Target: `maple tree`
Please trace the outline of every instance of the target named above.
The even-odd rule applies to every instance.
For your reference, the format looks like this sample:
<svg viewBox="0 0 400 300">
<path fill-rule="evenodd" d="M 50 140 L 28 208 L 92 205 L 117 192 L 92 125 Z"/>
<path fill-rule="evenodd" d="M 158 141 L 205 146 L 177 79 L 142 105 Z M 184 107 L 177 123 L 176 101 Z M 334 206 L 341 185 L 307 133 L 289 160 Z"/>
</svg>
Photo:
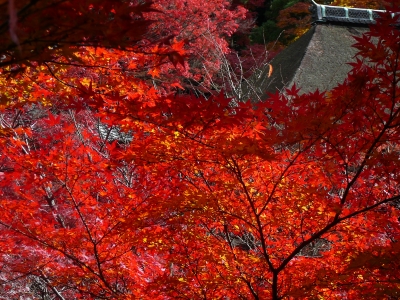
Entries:
<svg viewBox="0 0 400 300">
<path fill-rule="evenodd" d="M 26 0 L 20 1 L 0 1 L 0 17 L 2 21 L 0 29 L 0 36 L 2 57 L 0 62 L 1 66 L 17 63 L 22 63 L 28 60 L 43 61 L 48 61 L 53 59 L 55 55 L 63 55 L 74 58 L 74 48 L 70 46 L 99 46 L 117 48 L 124 48 L 131 47 L 143 39 L 148 27 L 151 22 L 143 18 L 143 13 L 155 10 L 151 6 L 151 2 L 138 3 L 122 1 L 65 1 L 43 0 L 30 1 Z"/>
<path fill-rule="evenodd" d="M 311 23 L 311 18 L 310 7 L 308 3 L 303 2 L 299 2 L 287 8 L 280 11 L 277 24 L 278 27 L 285 30 L 284 34 L 285 34 L 286 38 L 290 40 L 294 40 L 296 39 L 306 32 L 307 32 L 310 27 Z"/>
<path fill-rule="evenodd" d="M 158 0 L 154 2 L 154 7 L 163 12 L 162 14 L 158 13 L 149 14 L 150 19 L 157 17 L 158 21 L 153 23 L 150 31 L 161 38 L 170 38 L 173 36 L 181 41 L 185 41 L 185 46 L 186 54 L 188 58 L 185 63 L 187 69 L 181 69 L 179 74 L 183 75 L 186 82 L 190 79 L 207 84 L 208 78 L 218 72 L 221 64 L 219 57 L 215 55 L 215 50 L 221 51 L 225 54 L 230 52 L 229 45 L 227 39 L 245 22 L 246 16 L 246 10 L 241 6 L 234 6 L 224 0 L 218 0 L 207 3 L 192 0 Z M 170 73 L 175 71 L 168 68 Z"/>
<path fill-rule="evenodd" d="M 110 49 L 94 44 L 84 47 L 73 47 L 73 56 L 48 48 L 52 60 L 27 61 L 18 65 L 8 64 L 1 70 L 0 163 L 0 267 L 1 298 L 111 299 L 226 298 L 234 299 L 335 298 L 361 299 L 373 294 L 382 297 L 399 297 L 399 279 L 397 272 L 399 252 L 399 176 L 398 172 L 400 111 L 399 69 L 400 35 L 390 14 L 385 14 L 369 33 L 357 39 L 358 58 L 344 83 L 331 91 L 301 94 L 295 85 L 282 94 L 271 95 L 266 103 L 232 103 L 222 92 L 207 99 L 173 92 L 182 84 L 185 68 L 196 70 L 187 60 L 198 52 L 213 53 L 200 47 L 202 34 L 209 29 L 186 27 L 179 37 L 179 24 L 171 23 L 164 33 L 157 31 L 157 22 L 148 23 L 136 44 Z M 143 13 L 143 21 L 165 8 L 175 13 L 184 2 L 160 1 Z M 191 31 L 196 29 L 200 45 L 183 42 Z M 234 14 L 225 12 L 229 21 Z M 163 85 L 155 82 L 162 77 Z"/>
<path fill-rule="evenodd" d="M 3 243 L 9 246 L 2 249 L 2 279 L 4 297 L 24 297 L 31 295 L 50 295 L 61 298 L 90 297 L 135 297 L 143 293 L 143 284 L 157 274 L 155 267 L 162 262 L 162 254 L 144 251 L 141 245 L 149 234 L 133 236 L 138 232 L 148 232 L 166 217 L 150 214 L 153 205 L 148 198 L 160 193 L 166 181 L 148 177 L 148 167 L 144 167 L 139 195 L 135 195 L 134 183 L 139 180 L 139 165 L 134 166 L 120 153 L 124 143 L 132 140 L 131 133 L 121 133 L 136 128 L 135 134 L 147 136 L 146 126 L 154 130 L 145 120 L 149 115 L 164 118 L 169 110 L 160 111 L 155 101 L 164 101 L 170 105 L 171 101 L 163 98 L 169 90 L 181 86 L 182 82 L 170 74 L 171 67 L 185 67 L 184 57 L 203 57 L 191 50 L 190 45 L 179 39 L 201 37 L 207 32 L 208 38 L 227 43 L 217 36 L 229 35 L 237 15 L 221 12 L 222 20 L 218 16 L 213 19 L 223 31 L 211 31 L 205 27 L 203 32 L 192 33 L 180 28 L 168 29 L 163 18 L 153 23 L 150 13 L 163 14 L 164 6 L 112 2 L 99 4 L 101 13 L 95 16 L 110 22 L 103 25 L 108 28 L 115 18 L 123 23 L 115 26 L 134 27 L 133 34 L 141 39 L 126 38 L 127 42 L 114 30 L 111 36 L 101 36 L 102 22 L 97 23 L 75 8 L 92 11 L 92 2 L 58 6 L 59 3 L 38 1 L 27 3 L 28 9 L 37 5 L 30 16 L 42 25 L 34 34 L 48 34 L 48 23 L 40 23 L 41 14 L 55 16 L 54 30 L 64 29 L 56 20 L 58 14 L 69 12 L 68 17 L 74 22 L 74 12 L 83 17 L 82 28 L 69 25 L 83 35 L 71 41 L 65 36 L 52 32 L 50 41 L 32 40 L 30 28 L 25 27 L 19 12 L 16 28 L 17 42 L 15 38 L 3 52 L 1 76 L 1 147 L 4 151 L 1 156 L 2 202 L 9 213 L 3 220 Z M 204 20 L 215 6 L 203 7 L 199 20 Z M 133 215 L 139 223 L 121 225 Z M 87 22 L 99 30 L 94 32 L 86 26 Z M 117 38 L 121 43 L 111 44 L 110 38 Z M 76 244 L 61 240 L 69 236 Z M 124 15 L 114 8 L 124 6 Z M 23 209 L 25 201 L 33 205 L 29 208 Z M 144 206 L 142 222 L 138 213 Z M 181 10 L 180 18 L 190 17 Z M 163 85 L 153 83 L 162 77 Z M 29 223 L 21 219 L 30 214 Z M 7 31 L 3 38 L 12 40 Z M 155 31 L 156 27 L 164 29 L 162 33 Z M 81 173 L 87 159 L 87 170 Z M 148 190 L 152 184 L 158 191 Z M 221 3 L 220 10 L 229 3 Z M 81 208 L 83 199 L 87 208 Z M 122 268 L 130 271 L 123 275 Z M 113 138 L 119 141 L 110 145 Z M 130 204 L 125 198 L 133 199 Z M 23 29 L 28 29 L 25 37 Z M 136 30 L 140 24 L 141 32 Z"/>
</svg>

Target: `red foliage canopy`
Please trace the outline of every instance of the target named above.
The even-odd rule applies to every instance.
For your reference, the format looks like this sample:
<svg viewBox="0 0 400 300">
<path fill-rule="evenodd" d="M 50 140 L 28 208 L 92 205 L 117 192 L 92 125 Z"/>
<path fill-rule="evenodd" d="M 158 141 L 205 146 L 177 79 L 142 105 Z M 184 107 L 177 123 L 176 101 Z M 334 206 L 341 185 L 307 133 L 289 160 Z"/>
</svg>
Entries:
<svg viewBox="0 0 400 300">
<path fill-rule="evenodd" d="M 161 66 L 185 64 L 192 48 L 171 29 L 176 38 L 167 39 L 155 36 L 155 27 L 146 27 L 145 36 L 132 45 L 111 49 L 100 47 L 73 47 L 74 56 L 48 50 L 52 60 L 29 61 L 19 65 L 9 64 L 0 71 L 1 100 L 0 131 L 0 297 L 4 298 L 115 299 L 166 299 L 189 298 L 272 299 L 295 298 L 364 299 L 372 294 L 382 298 L 399 297 L 399 191 L 400 71 L 398 61 L 400 50 L 400 35 L 390 14 L 385 14 L 370 32 L 357 40 L 358 58 L 344 83 L 331 91 L 301 94 L 296 86 L 254 107 L 249 103 L 232 104 L 222 93 L 207 100 L 188 95 L 177 95 L 172 92 L 181 82 Z M 171 81 L 161 86 L 153 82 L 163 74 Z M 161 10 L 160 5 L 146 8 Z"/>
</svg>

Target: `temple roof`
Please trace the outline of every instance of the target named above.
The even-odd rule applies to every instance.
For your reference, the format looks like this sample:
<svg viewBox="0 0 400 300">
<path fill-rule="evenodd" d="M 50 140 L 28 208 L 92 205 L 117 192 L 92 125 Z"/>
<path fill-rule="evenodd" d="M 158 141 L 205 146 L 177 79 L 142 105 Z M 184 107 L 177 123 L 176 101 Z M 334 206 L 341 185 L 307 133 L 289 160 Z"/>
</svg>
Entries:
<svg viewBox="0 0 400 300">
<path fill-rule="evenodd" d="M 294 83 L 301 88 L 301 92 L 309 92 L 318 89 L 322 91 L 331 89 L 344 80 L 351 67 L 347 63 L 353 60 L 357 50 L 351 46 L 356 42 L 352 36 L 360 36 L 369 29 L 362 27 L 352 27 L 340 25 L 324 24 L 316 24 L 309 31 L 274 58 L 271 63 L 274 70 L 268 79 L 269 65 L 259 75 L 255 85 L 263 95 L 261 96 L 262 100 L 266 98 L 266 92 L 272 93 L 278 90 L 282 91 L 284 87 L 291 87 Z"/>
<path fill-rule="evenodd" d="M 310 30 L 275 57 L 270 63 L 273 69 L 272 74 L 269 78 L 270 66 L 268 65 L 251 76 L 249 80 L 251 87 L 247 93 L 253 101 L 266 100 L 268 93 L 273 93 L 277 91 L 282 91 L 286 87 L 291 87 L 294 83 L 304 92 L 309 92 L 318 89 L 322 91 L 331 89 L 339 83 L 343 82 L 351 68 L 347 63 L 353 61 L 357 50 L 351 46 L 355 43 L 353 36 L 360 36 L 368 30 L 367 24 L 374 23 L 380 11 L 363 9 L 356 9 L 319 5 L 314 2 L 313 9 L 315 22 Z"/>
</svg>

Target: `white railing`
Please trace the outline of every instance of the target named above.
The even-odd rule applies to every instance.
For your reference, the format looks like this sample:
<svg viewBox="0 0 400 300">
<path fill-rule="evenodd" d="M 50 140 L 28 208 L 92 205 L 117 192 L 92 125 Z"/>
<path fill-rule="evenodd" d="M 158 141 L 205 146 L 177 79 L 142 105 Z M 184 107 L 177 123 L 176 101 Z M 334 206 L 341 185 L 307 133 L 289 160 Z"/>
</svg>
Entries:
<svg viewBox="0 0 400 300">
<path fill-rule="evenodd" d="M 383 13 L 383 10 L 362 9 L 356 8 L 351 8 L 323 5 L 318 4 L 312 0 L 314 6 L 315 14 L 316 21 L 323 22 L 331 21 L 332 22 L 340 22 L 364 24 L 371 24 L 376 22 L 375 20 L 379 17 L 379 13 Z"/>
</svg>

